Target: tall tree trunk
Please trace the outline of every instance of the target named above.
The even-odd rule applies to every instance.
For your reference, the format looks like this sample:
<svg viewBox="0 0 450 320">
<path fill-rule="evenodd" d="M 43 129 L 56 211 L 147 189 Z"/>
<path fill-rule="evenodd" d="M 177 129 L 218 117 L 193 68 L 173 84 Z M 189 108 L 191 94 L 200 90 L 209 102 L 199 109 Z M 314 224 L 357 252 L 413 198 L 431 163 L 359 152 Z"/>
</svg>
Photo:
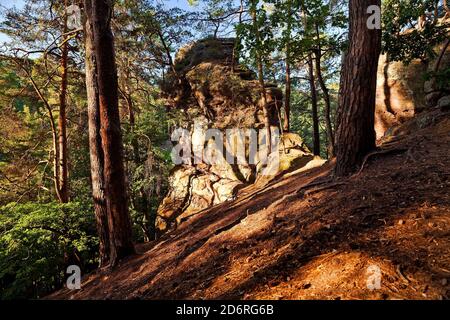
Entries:
<svg viewBox="0 0 450 320">
<path fill-rule="evenodd" d="M 312 108 L 313 130 L 313 154 L 316 156 L 320 156 L 320 144 L 319 121 L 318 112 L 317 97 L 317 93 L 315 81 L 313 62 L 312 54 L 310 53 L 308 56 L 308 60 L 307 62 L 309 75 L 310 89 Z"/>
<path fill-rule="evenodd" d="M 260 87 L 263 109 L 264 123 L 266 131 L 266 136 L 267 154 L 270 154 L 271 150 L 271 134 L 269 114 L 267 106 L 267 94 L 265 86 L 264 76 L 263 69 L 263 64 L 260 52 L 260 48 L 257 48 L 256 58 L 257 62 L 258 76 Z M 259 46 L 261 44 L 261 40 L 259 31 L 259 27 L 257 23 L 257 19 L 256 12 L 256 4 L 252 11 L 252 17 L 256 40 Z"/>
<path fill-rule="evenodd" d="M 288 59 L 288 57 L 286 57 L 286 63 L 285 61 L 286 66 L 285 95 L 284 117 L 283 126 L 283 131 L 285 132 L 289 132 L 290 130 L 290 112 L 291 82 L 291 78 L 290 63 Z"/>
<path fill-rule="evenodd" d="M 290 43 L 291 23 L 292 6 L 291 0 L 288 0 L 287 5 L 288 5 L 287 30 L 286 53 L 286 59 L 285 64 L 286 68 L 285 89 L 285 100 L 284 111 L 283 132 L 290 132 L 290 121 L 291 85 L 291 67 L 290 69 L 291 49 Z"/>
<path fill-rule="evenodd" d="M 315 58 L 316 70 L 318 81 L 322 91 L 325 105 L 325 121 L 327 133 L 328 144 L 327 148 L 328 152 L 328 157 L 330 158 L 334 157 L 334 136 L 330 114 L 331 110 L 331 106 L 329 92 L 325 82 L 322 75 L 321 66 L 321 50 L 319 45 L 319 49 L 316 50 Z"/>
<path fill-rule="evenodd" d="M 60 106 L 59 106 L 58 129 L 59 134 L 58 138 L 59 148 L 59 165 L 58 163 L 59 177 L 60 199 L 62 203 L 67 203 L 69 199 L 68 190 L 68 165 L 66 123 L 66 104 L 68 67 L 68 49 L 67 36 L 63 36 L 63 40 L 61 62 L 61 81 L 59 99 Z M 67 15 L 65 12 L 64 17 L 63 35 L 67 33 Z M 64 11 L 67 7 L 67 0 L 64 0 Z"/>
<path fill-rule="evenodd" d="M 307 64 L 309 77 L 310 89 L 312 108 L 313 132 L 313 154 L 316 156 L 320 156 L 320 143 L 319 122 L 318 115 L 317 96 L 317 92 L 315 82 L 314 71 L 314 67 L 312 53 L 310 52 L 307 58 Z M 308 29 L 308 18 L 305 3 L 303 0 L 300 5 L 301 5 L 303 20 L 304 27 L 306 33 Z"/>
<path fill-rule="evenodd" d="M 139 142 L 135 134 L 135 112 L 134 108 L 132 95 L 131 93 L 132 91 L 130 87 L 130 83 L 131 79 L 129 69 L 130 71 L 131 66 L 128 60 L 126 65 L 127 70 L 124 70 L 125 76 L 123 80 L 124 84 L 123 85 L 123 91 L 121 90 L 122 95 L 126 103 L 129 117 L 130 131 L 132 135 L 132 139 L 131 143 L 133 151 L 133 160 L 136 164 L 140 163 Z M 120 85 L 119 88 L 120 91 Z"/>
<path fill-rule="evenodd" d="M 134 247 L 132 241 L 131 223 L 128 208 L 128 200 L 125 183 L 125 173 L 123 161 L 123 145 L 118 104 L 118 83 L 114 47 L 114 40 L 110 24 L 113 11 L 113 0 L 108 0 L 92 2 L 92 11 L 96 64 L 97 62 L 97 79 L 99 94 L 100 117 L 102 145 L 104 160 L 104 177 L 108 215 L 110 247 L 110 262 L 113 267 L 121 258 L 134 253 Z"/>
<path fill-rule="evenodd" d="M 335 154 L 334 147 L 334 136 L 331 119 L 331 104 L 330 99 L 329 92 L 322 74 L 321 66 L 322 50 L 320 40 L 320 33 L 318 24 L 315 25 L 316 30 L 317 44 L 317 49 L 315 54 L 316 58 L 315 60 L 316 64 L 316 71 L 318 80 L 324 97 L 325 109 L 325 121 L 327 134 L 328 144 L 327 148 L 328 154 L 328 158 L 332 158 Z"/>
<path fill-rule="evenodd" d="M 233 48 L 232 59 L 232 69 L 233 73 L 235 71 L 236 63 L 239 59 L 238 53 L 237 50 L 237 46 L 240 45 L 240 41 L 238 33 L 236 36 L 235 43 Z M 244 1 L 242 0 L 240 0 L 240 7 L 238 15 L 238 25 L 240 26 L 242 23 L 242 17 L 244 10 Z"/>
<path fill-rule="evenodd" d="M 368 30 L 366 23 L 368 18 L 367 9 L 370 5 L 381 5 L 380 0 L 350 0 L 349 5 L 349 46 L 342 69 L 339 105 L 337 121 L 336 148 L 337 161 L 335 170 L 336 176 L 344 176 L 353 172 L 361 163 L 365 155 L 375 148 L 375 139 L 374 121 L 377 71 L 379 55 L 381 50 L 381 30 Z"/>
<path fill-rule="evenodd" d="M 85 48 L 86 60 L 85 65 L 88 113 L 89 135 L 89 142 L 91 171 L 92 193 L 98 236 L 99 234 L 99 250 L 100 266 L 106 266 L 109 262 L 109 250 L 110 252 L 107 209 L 104 186 L 103 165 L 104 161 L 100 131 L 100 121 L 99 96 L 96 70 L 97 70 L 93 38 L 92 11 L 91 0 L 84 0 L 87 17 L 85 27 Z"/>
</svg>

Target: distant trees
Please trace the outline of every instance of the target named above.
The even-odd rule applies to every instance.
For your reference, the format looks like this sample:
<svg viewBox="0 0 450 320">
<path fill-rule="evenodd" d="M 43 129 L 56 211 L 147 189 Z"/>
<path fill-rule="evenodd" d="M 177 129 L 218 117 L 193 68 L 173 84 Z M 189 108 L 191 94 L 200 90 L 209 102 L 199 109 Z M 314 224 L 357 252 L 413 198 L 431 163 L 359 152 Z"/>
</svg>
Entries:
<svg viewBox="0 0 450 320">
<path fill-rule="evenodd" d="M 66 9 L 67 1 L 60 3 L 53 3 L 47 0 L 39 0 L 31 2 L 27 2 L 22 10 L 14 9 L 6 11 L 5 18 L 0 28 L 14 40 L 6 45 L 7 58 L 13 61 L 21 70 L 21 76 L 30 83 L 39 99 L 45 107 L 52 135 L 52 146 L 51 159 L 53 170 L 53 177 L 54 193 L 59 202 L 66 204 L 69 200 L 69 154 L 67 136 L 67 99 L 69 87 L 69 76 L 70 68 L 69 61 L 74 50 L 73 41 L 77 34 L 77 30 L 68 30 Z M 58 95 L 56 108 L 54 105 L 52 94 Z M 33 59 L 36 54 L 41 54 L 40 59 Z M 52 10 L 47 9 L 51 6 Z"/>
<path fill-rule="evenodd" d="M 249 10 L 251 14 L 252 18 L 252 28 L 253 34 L 255 38 L 254 42 L 255 44 L 254 51 L 257 68 L 258 79 L 260 86 L 263 113 L 264 117 L 264 124 L 266 132 L 265 138 L 266 140 L 267 150 L 271 150 L 271 132 L 269 115 L 267 99 L 267 94 L 265 85 L 263 65 L 263 60 L 262 56 L 268 52 L 266 43 L 262 40 L 260 32 L 261 25 L 261 21 L 264 21 L 264 18 L 261 18 L 258 14 L 258 0 L 253 0 L 250 2 L 250 6 Z"/>
<path fill-rule="evenodd" d="M 159 95 L 159 83 L 163 79 L 172 54 L 179 44 L 189 42 L 188 14 L 179 8 L 164 9 L 145 0 L 115 1 L 115 13 L 111 15 L 111 9 L 97 11 L 97 44 L 94 33 L 93 0 L 85 5 L 77 1 L 27 0 L 5 10 L 0 13 L 0 32 L 8 35 L 0 49 L 0 228 L 0 297 L 39 297 L 62 286 L 66 264 L 78 264 L 86 274 L 98 266 L 114 265 L 120 258 L 132 251 L 132 241 L 152 241 L 157 207 L 167 185 L 166 180 L 170 164 L 170 151 L 166 151 L 165 145 L 170 125 L 165 106 Z M 88 16 L 83 33 L 75 23 L 74 10 Z M 113 20 L 115 38 L 119 44 L 112 55 L 112 38 L 107 26 L 110 16 Z M 123 128 L 123 142 L 116 138 Z M 117 100 L 117 76 L 121 93 Z M 118 71 L 110 64 L 115 58 Z M 104 150 L 102 134 L 108 141 Z M 98 53 L 104 69 L 98 65 Z M 123 143 L 122 156 L 118 155 Z"/>
<path fill-rule="evenodd" d="M 333 67 L 335 57 L 339 56 L 344 43 L 343 35 L 346 20 L 340 3 L 333 8 L 329 2 L 319 1 L 290 1 L 268 0 L 263 2 L 259 1 L 247 1 L 246 5 L 253 9 L 246 11 L 237 24 L 237 36 L 241 44 L 241 51 L 240 56 L 253 64 L 258 71 L 258 56 L 256 48 L 261 51 L 265 79 L 272 77 L 276 82 L 285 84 L 284 107 L 283 116 L 280 109 L 280 120 L 283 132 L 295 131 L 300 133 L 310 144 L 315 155 L 321 155 L 326 152 L 329 158 L 334 157 L 334 130 L 333 123 L 336 100 L 333 88 L 329 88 L 331 81 L 337 81 L 337 68 Z M 252 21 L 252 17 L 248 17 L 248 13 L 252 14 L 255 10 L 257 14 L 258 30 L 251 32 L 248 21 Z M 325 151 L 321 145 L 327 146 Z M 255 43 L 259 37 L 260 43 Z"/>
<path fill-rule="evenodd" d="M 342 68 L 339 105 L 337 118 L 336 147 L 337 158 L 335 172 L 337 176 L 344 176 L 353 172 L 362 161 L 365 155 L 375 148 L 375 135 L 374 124 L 377 69 L 379 56 L 381 49 L 381 29 L 369 29 L 367 25 L 368 15 L 367 10 L 370 5 L 381 6 L 381 0 L 349 0 L 349 45 Z"/>
<path fill-rule="evenodd" d="M 313 128 L 312 132 L 313 136 L 313 154 L 316 156 L 320 156 L 320 144 L 319 123 L 318 106 L 316 84 L 316 80 L 314 72 L 313 54 L 310 50 L 306 50 L 306 63 L 308 71 L 308 76 L 310 92 L 311 102 L 312 116 Z M 311 28 L 309 19 L 308 14 L 308 9 L 306 6 L 304 1 L 302 1 L 300 7 L 302 11 L 302 15 L 304 26 L 305 38 L 309 40 L 308 37 Z"/>
</svg>

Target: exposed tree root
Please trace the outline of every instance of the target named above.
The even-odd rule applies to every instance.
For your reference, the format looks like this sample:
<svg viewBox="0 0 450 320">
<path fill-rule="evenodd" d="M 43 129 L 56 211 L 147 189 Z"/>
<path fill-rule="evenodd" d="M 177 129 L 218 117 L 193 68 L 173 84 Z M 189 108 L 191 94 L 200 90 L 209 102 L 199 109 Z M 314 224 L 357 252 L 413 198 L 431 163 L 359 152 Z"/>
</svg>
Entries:
<svg viewBox="0 0 450 320">
<path fill-rule="evenodd" d="M 304 195 L 307 196 L 332 188 L 342 185 L 346 185 L 348 183 L 342 182 L 334 182 L 336 183 L 331 183 L 322 187 L 316 189 L 310 190 L 305 191 Z"/>
<path fill-rule="evenodd" d="M 359 176 L 363 171 L 365 167 L 366 164 L 370 158 L 377 155 L 395 153 L 402 153 L 408 151 L 408 149 L 406 148 L 388 148 L 390 149 L 385 149 L 377 150 L 366 155 L 359 170 L 356 174 L 352 175 L 355 177 Z"/>
</svg>

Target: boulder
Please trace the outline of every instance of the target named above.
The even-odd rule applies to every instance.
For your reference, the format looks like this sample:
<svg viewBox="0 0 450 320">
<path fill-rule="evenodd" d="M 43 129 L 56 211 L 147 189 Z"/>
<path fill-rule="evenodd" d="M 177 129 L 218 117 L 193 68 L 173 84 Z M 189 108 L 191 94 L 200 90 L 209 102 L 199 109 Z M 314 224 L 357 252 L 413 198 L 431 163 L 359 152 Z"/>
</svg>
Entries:
<svg viewBox="0 0 450 320">
<path fill-rule="evenodd" d="M 426 104 L 429 108 L 430 107 L 436 106 L 436 104 L 441 97 L 442 96 L 442 92 L 438 91 L 434 91 L 436 92 L 432 92 L 426 95 L 425 100 L 426 100 Z"/>
<path fill-rule="evenodd" d="M 433 77 L 436 60 L 423 61 L 415 59 L 408 64 L 397 61 L 390 61 L 385 55 L 381 55 L 379 61 L 377 76 L 376 107 L 375 114 L 375 128 L 377 140 L 379 140 L 388 133 L 390 128 L 395 128 L 406 122 L 414 117 L 419 113 L 436 106 L 440 97 L 447 96 L 450 92 L 450 83 L 445 84 Z M 440 61 L 440 72 L 450 66 L 450 45 Z M 442 51 L 443 43 L 433 48 L 437 55 Z"/>
<path fill-rule="evenodd" d="M 440 99 L 439 100 L 437 104 L 438 107 L 442 109 L 440 110 L 449 110 L 450 108 L 450 96 L 445 96 Z"/>
<path fill-rule="evenodd" d="M 423 90 L 424 82 L 420 76 L 426 72 L 426 66 L 419 61 L 413 61 L 410 65 L 406 66 L 401 62 L 393 62 L 388 60 L 385 54 L 380 57 L 377 75 L 376 108 L 375 113 L 375 128 L 377 139 L 380 139 L 390 127 L 398 125 L 413 117 L 418 109 L 422 108 L 425 104 Z"/>
<path fill-rule="evenodd" d="M 176 227 L 179 223 L 190 216 L 214 205 L 235 199 L 239 190 L 244 187 L 255 183 L 261 186 L 269 182 L 280 173 L 308 163 L 313 157 L 298 135 L 290 133 L 276 139 L 281 130 L 279 121 L 283 98 L 282 91 L 274 84 L 266 84 L 267 111 L 273 140 L 270 152 L 264 146 L 266 128 L 260 86 L 253 72 L 233 58 L 234 39 L 205 39 L 193 43 L 183 48 L 177 53 L 174 63 L 175 71 L 168 74 L 162 88 L 167 108 L 177 115 L 174 119 L 188 134 L 192 158 L 187 157 L 188 162 L 176 166 L 170 174 L 168 193 L 158 209 L 156 225 L 160 233 Z M 217 129 L 220 137 L 206 137 L 209 129 Z M 250 152 L 257 141 L 257 152 Z M 206 161 L 211 158 L 216 161 Z"/>
<path fill-rule="evenodd" d="M 424 92 L 425 94 L 429 94 L 437 91 L 438 89 L 437 83 L 435 78 L 432 78 L 424 82 Z"/>
</svg>

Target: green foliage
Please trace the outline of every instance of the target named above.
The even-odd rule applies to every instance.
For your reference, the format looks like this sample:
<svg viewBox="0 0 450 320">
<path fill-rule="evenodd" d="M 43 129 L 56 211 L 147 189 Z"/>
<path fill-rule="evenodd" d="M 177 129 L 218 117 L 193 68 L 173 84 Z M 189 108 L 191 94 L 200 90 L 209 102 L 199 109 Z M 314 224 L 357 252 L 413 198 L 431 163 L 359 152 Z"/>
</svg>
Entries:
<svg viewBox="0 0 450 320">
<path fill-rule="evenodd" d="M 436 72 L 428 72 L 425 76 L 425 80 L 429 80 L 433 78 L 435 79 L 437 87 L 437 89 L 444 90 L 448 90 L 446 89 L 450 87 L 450 68 L 445 68 Z"/>
<path fill-rule="evenodd" d="M 313 125 L 311 105 L 308 94 L 305 92 L 309 88 L 295 88 L 292 93 L 291 100 L 291 132 L 294 132 L 298 134 L 302 137 L 304 142 L 311 151 L 313 148 Z M 319 114 L 320 150 L 321 156 L 326 157 L 327 153 L 327 146 L 328 142 L 324 119 L 325 116 L 324 111 L 324 104 L 322 99 L 318 99 L 318 104 Z M 334 119 L 337 108 L 337 94 L 331 90 L 331 119 Z"/>
<path fill-rule="evenodd" d="M 67 265 L 78 264 L 82 269 L 87 270 L 96 264 L 97 242 L 94 217 L 90 205 L 76 202 L 66 204 L 52 203 L 29 203 L 23 204 L 11 203 L 0 208 L 0 299 L 39 297 L 61 286 L 64 280 L 64 273 Z"/>
<path fill-rule="evenodd" d="M 270 20 L 266 10 L 260 6 L 259 1 L 255 0 L 251 0 L 249 3 L 249 11 L 256 16 L 254 23 L 251 18 L 247 23 L 242 23 L 236 26 L 236 32 L 240 41 L 238 49 L 242 52 L 247 54 L 242 56 L 247 58 L 247 62 L 253 65 L 256 65 L 256 58 L 259 56 L 265 62 L 269 61 L 273 52 L 276 50 L 276 44 L 274 34 L 275 29 Z M 259 33 L 259 37 L 255 37 L 256 33 Z"/>
<path fill-rule="evenodd" d="M 427 60 L 435 56 L 433 49 L 436 45 L 443 41 L 446 37 L 448 25 L 442 24 L 436 24 L 436 17 L 425 14 L 434 12 L 436 0 L 385 0 L 383 3 L 383 16 L 382 14 L 383 30 L 382 40 L 383 42 L 383 51 L 387 53 L 391 61 L 401 61 L 408 63 L 415 59 Z M 418 20 L 420 16 L 427 16 L 425 24 L 422 29 L 418 25 Z"/>
</svg>

